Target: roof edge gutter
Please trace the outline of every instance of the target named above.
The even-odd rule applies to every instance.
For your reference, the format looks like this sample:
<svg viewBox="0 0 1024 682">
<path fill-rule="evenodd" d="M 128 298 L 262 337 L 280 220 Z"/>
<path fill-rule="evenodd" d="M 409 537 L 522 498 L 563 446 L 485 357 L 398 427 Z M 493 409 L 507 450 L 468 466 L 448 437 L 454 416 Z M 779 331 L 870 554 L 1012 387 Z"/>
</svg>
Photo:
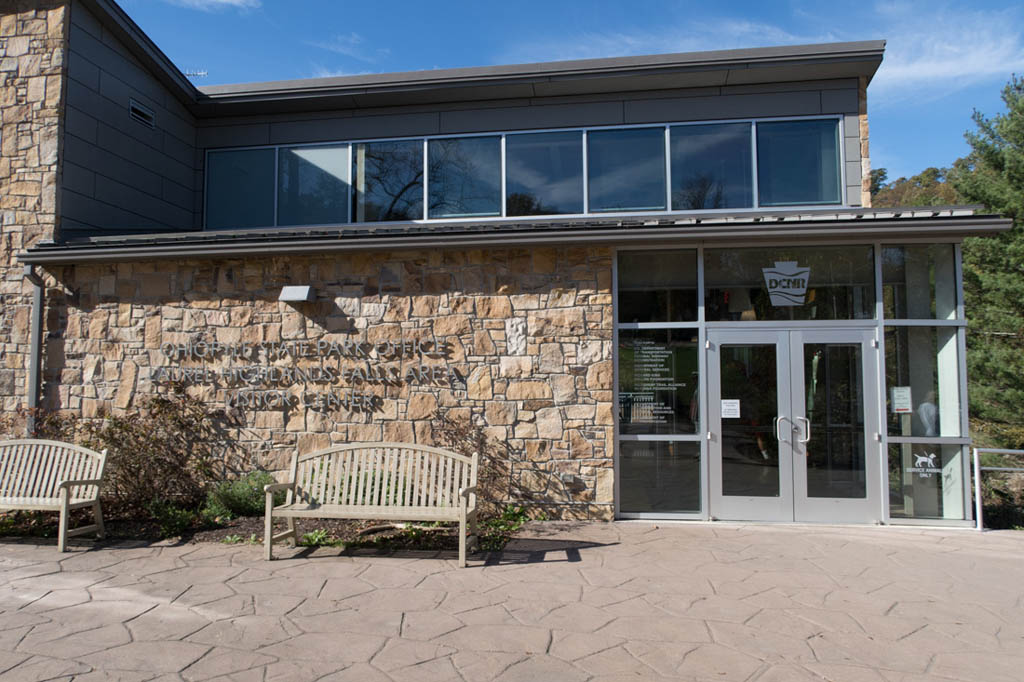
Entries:
<svg viewBox="0 0 1024 682">
<path fill-rule="evenodd" d="M 925 221 L 907 225 L 905 221 L 880 220 L 869 225 L 838 226 L 834 223 L 784 224 L 773 226 L 751 224 L 724 229 L 720 224 L 706 226 L 586 228 L 565 230 L 535 231 L 529 230 L 499 234 L 491 232 L 475 232 L 369 237 L 325 237 L 284 241 L 271 239 L 245 242 L 148 244 L 132 246 L 46 248 L 20 252 L 17 257 L 20 262 L 30 265 L 68 265 L 162 259 L 205 259 L 320 254 L 375 250 L 407 250 L 429 248 L 498 248 L 512 246 L 545 246 L 571 244 L 623 244 L 636 245 L 742 239 L 753 244 L 780 240 L 867 241 L 930 238 L 958 239 L 998 233 L 1012 228 L 1012 220 L 1002 218 L 980 217 L 943 221 Z"/>
</svg>

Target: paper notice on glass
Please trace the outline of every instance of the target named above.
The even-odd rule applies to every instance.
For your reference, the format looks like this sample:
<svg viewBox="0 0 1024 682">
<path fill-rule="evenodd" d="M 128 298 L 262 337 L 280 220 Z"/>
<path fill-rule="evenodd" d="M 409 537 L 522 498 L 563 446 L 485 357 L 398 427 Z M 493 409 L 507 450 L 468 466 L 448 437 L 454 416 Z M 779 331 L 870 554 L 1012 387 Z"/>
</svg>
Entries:
<svg viewBox="0 0 1024 682">
<path fill-rule="evenodd" d="M 894 414 L 908 414 L 913 412 L 911 390 L 911 386 L 895 386 L 891 388 L 891 409 Z"/>
<path fill-rule="evenodd" d="M 721 418 L 740 418 L 740 399 L 721 399 Z"/>
</svg>

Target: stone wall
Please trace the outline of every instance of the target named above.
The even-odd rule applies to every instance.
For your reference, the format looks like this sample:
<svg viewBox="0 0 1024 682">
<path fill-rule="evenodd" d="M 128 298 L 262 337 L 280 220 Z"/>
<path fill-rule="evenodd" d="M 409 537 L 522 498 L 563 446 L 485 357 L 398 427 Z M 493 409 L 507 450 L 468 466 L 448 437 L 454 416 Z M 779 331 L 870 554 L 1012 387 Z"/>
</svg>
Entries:
<svg viewBox="0 0 1024 682">
<path fill-rule="evenodd" d="M 514 455 L 513 482 L 551 517 L 611 517 L 613 469 L 611 250 L 604 248 L 540 248 L 531 250 L 435 251 L 213 261 L 163 261 L 68 267 L 53 272 L 61 284 L 48 290 L 45 398 L 49 408 L 74 410 L 86 417 L 136 408 L 146 395 L 169 390 L 172 382 L 184 381 L 189 391 L 238 421 L 230 434 L 261 468 L 284 469 L 293 452 L 348 441 L 433 442 L 431 418 L 440 407 L 456 418 L 484 426 L 491 437 L 509 444 Z M 313 303 L 278 302 L 282 285 L 312 285 L 318 295 Z"/>
<path fill-rule="evenodd" d="M 867 95 L 868 79 L 860 76 L 858 92 L 858 123 L 861 164 L 861 205 L 869 209 L 872 205 L 871 186 L 871 170 L 869 140 L 869 127 L 867 109 Z"/>
<path fill-rule="evenodd" d="M 62 104 L 65 86 L 68 9 L 64 0 L 32 1 L 5 0 L 0 6 L 0 301 L 0 400 L 5 413 L 24 405 L 25 385 L 30 354 L 29 333 L 32 286 L 25 280 L 14 256 L 18 251 L 54 234 L 57 213 L 56 189 L 59 185 L 60 130 L 63 124 Z"/>
</svg>

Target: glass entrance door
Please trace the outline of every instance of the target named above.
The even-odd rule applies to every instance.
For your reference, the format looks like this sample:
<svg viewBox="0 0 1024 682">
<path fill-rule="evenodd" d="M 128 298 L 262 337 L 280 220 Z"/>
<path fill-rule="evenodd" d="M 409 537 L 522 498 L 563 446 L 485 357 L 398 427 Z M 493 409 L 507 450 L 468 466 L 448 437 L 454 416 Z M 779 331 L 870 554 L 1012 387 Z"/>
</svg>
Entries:
<svg viewBox="0 0 1024 682">
<path fill-rule="evenodd" d="M 847 523 L 866 523 L 881 518 L 880 499 L 877 386 L 877 351 L 872 330 L 823 330 L 783 331 L 708 330 L 710 513 L 716 519 Z"/>
</svg>

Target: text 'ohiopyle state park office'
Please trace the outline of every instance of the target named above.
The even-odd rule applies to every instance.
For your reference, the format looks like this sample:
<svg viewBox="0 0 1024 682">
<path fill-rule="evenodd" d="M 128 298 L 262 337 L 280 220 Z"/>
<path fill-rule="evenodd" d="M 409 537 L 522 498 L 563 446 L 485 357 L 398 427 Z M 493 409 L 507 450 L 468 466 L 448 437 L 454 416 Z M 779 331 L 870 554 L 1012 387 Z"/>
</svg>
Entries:
<svg viewBox="0 0 1024 682">
<path fill-rule="evenodd" d="M 112 0 L 6 3 L 1 17 L 3 294 L 0 387 L 5 412 L 36 405 L 86 416 L 130 410 L 177 384 L 235 419 L 229 438 L 259 466 L 280 471 L 294 452 L 350 441 L 430 442 L 435 412 L 479 425 L 512 449 L 512 486 L 521 500 L 556 518 L 665 518 L 817 522 L 966 524 L 970 518 L 961 239 L 1008 229 L 1010 221 L 964 209 L 870 209 L 866 87 L 884 58 L 882 40 L 430 71 L 196 88 Z"/>
</svg>

